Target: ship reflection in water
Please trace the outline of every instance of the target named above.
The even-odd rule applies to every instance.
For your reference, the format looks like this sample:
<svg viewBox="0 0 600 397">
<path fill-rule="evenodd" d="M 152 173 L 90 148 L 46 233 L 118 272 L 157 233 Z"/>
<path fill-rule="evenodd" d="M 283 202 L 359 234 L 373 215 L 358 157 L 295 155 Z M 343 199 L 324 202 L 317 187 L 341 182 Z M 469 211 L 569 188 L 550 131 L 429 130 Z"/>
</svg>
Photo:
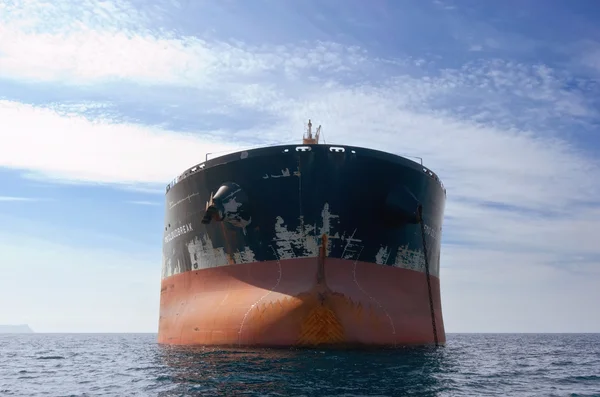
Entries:
<svg viewBox="0 0 600 397">
<path fill-rule="evenodd" d="M 415 347 L 392 350 L 354 350 L 342 351 L 295 349 L 283 349 L 221 348 L 178 346 L 160 346 L 160 359 L 166 371 L 160 380 L 166 383 L 159 396 L 193 395 L 204 396 L 320 396 L 333 395 L 356 396 L 372 395 L 385 396 L 414 395 L 437 395 L 445 389 L 439 373 L 448 372 L 452 360 L 444 350 L 427 347 Z"/>
</svg>

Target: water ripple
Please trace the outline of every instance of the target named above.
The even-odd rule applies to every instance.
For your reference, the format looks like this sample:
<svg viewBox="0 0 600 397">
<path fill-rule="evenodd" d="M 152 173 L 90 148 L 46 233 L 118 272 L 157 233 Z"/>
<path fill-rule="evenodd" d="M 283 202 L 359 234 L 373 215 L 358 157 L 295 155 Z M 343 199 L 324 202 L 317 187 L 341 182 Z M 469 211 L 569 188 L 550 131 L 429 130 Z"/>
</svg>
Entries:
<svg viewBox="0 0 600 397">
<path fill-rule="evenodd" d="M 600 396 L 600 334 L 563 334 L 535 335 L 449 334 L 447 347 L 438 349 L 409 348 L 392 351 L 358 351 L 336 352 L 317 350 L 273 349 L 219 349 L 158 346 L 155 335 L 55 335 L 34 334 L 30 335 L 0 335 L 0 396 L 331 396 L 568 396 Z"/>
</svg>

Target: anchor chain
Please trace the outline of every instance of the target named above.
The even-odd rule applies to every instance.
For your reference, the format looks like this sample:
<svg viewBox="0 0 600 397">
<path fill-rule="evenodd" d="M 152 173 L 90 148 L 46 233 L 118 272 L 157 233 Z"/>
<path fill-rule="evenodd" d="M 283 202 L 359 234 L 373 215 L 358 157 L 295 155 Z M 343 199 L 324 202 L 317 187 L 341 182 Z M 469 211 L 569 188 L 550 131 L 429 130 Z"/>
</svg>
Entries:
<svg viewBox="0 0 600 397">
<path fill-rule="evenodd" d="M 422 211 L 422 207 L 420 204 L 418 207 L 419 222 L 421 227 L 422 242 L 425 264 L 425 269 L 427 282 L 430 310 L 431 316 L 432 326 L 434 337 L 435 346 L 438 347 L 438 338 L 436 326 L 434 307 L 432 295 L 429 266 L 428 257 L 427 247 L 426 243 L 424 222 L 423 217 Z"/>
</svg>

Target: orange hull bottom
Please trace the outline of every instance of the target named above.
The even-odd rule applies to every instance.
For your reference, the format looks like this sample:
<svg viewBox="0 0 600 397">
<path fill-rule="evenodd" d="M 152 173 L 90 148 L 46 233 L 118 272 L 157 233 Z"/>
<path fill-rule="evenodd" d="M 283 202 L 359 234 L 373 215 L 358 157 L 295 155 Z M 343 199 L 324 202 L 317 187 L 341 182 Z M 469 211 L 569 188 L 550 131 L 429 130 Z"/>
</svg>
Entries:
<svg viewBox="0 0 600 397">
<path fill-rule="evenodd" d="M 158 342 L 164 344 L 197 345 L 289 346 L 345 345 L 394 346 L 435 343 L 425 273 L 370 263 L 328 258 L 320 275 L 317 257 L 292 259 L 225 266 L 185 272 L 162 280 Z M 440 300 L 439 278 L 431 276 L 431 282 L 438 342 L 444 345 L 445 337 Z"/>
</svg>

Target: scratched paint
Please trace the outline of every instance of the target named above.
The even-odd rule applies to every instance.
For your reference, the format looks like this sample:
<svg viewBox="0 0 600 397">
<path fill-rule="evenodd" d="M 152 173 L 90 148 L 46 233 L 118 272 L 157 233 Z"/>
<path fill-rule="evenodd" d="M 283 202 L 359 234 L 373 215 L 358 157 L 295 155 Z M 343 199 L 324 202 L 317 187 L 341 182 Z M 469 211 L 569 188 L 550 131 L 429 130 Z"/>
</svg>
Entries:
<svg viewBox="0 0 600 397">
<path fill-rule="evenodd" d="M 274 240 L 277 254 L 280 259 L 288 259 L 297 257 L 293 249 L 303 250 L 302 256 L 317 256 L 318 252 L 318 244 L 313 241 L 315 236 L 310 233 L 315 229 L 310 225 L 308 225 L 305 231 L 302 230 L 302 225 L 299 225 L 295 230 L 289 230 L 281 216 L 277 216 L 276 221 L 274 226 L 275 234 Z"/>
<path fill-rule="evenodd" d="M 393 266 L 400 268 L 421 272 L 425 272 L 425 261 L 423 252 L 420 247 L 417 249 L 410 249 L 407 244 L 398 248 L 395 260 Z M 429 266 L 430 274 L 439 277 L 439 252 L 436 256 L 429 254 Z"/>
<path fill-rule="evenodd" d="M 310 225 L 304 224 L 302 215 L 297 218 L 297 227 L 293 228 L 289 227 L 281 215 L 275 218 L 273 243 L 277 258 L 282 260 L 287 259 L 318 256 L 320 243 L 322 234 L 327 236 L 327 256 L 335 248 L 341 250 L 340 258 L 356 261 L 374 262 L 381 265 L 389 265 L 400 268 L 421 272 L 425 271 L 424 258 L 421 245 L 411 246 L 405 244 L 397 247 L 381 246 L 374 257 L 370 258 L 361 256 L 364 246 L 356 228 L 352 232 L 342 231 L 340 237 L 339 225 L 340 217 L 331 211 L 329 204 L 325 203 L 321 212 L 320 222 Z M 190 259 L 192 270 L 221 266 L 232 264 L 249 263 L 257 260 L 254 252 L 249 246 L 245 246 L 230 255 L 226 253 L 224 247 L 215 247 L 208 234 L 203 234 L 202 237 L 196 236 L 186 244 Z M 232 198 L 224 203 L 226 213 L 232 224 L 238 223 L 241 227 L 246 227 L 250 222 L 243 219 L 238 214 L 241 204 L 236 201 L 232 194 Z M 180 259 L 164 259 L 163 264 L 163 278 L 185 271 L 184 266 Z M 439 277 L 439 250 L 435 250 L 436 246 L 430 243 L 429 261 L 431 274 Z M 425 227 L 426 235 L 437 237 L 435 233 L 427 233 L 427 230 L 433 232 L 432 227 Z M 187 225 L 183 230 L 187 230 Z"/>
<path fill-rule="evenodd" d="M 175 202 L 171 201 L 169 201 L 169 209 L 172 209 L 182 203 L 186 201 L 191 202 L 192 197 L 198 196 L 200 194 L 196 192 L 196 193 L 189 194 L 188 196 L 179 200 Z"/>
<path fill-rule="evenodd" d="M 245 248 L 241 251 L 235 252 L 233 255 L 234 262 L 237 264 L 246 263 L 251 263 L 256 261 L 255 255 L 253 251 L 248 247 L 243 247 Z"/>
<path fill-rule="evenodd" d="M 399 267 L 405 269 L 417 271 L 424 271 L 424 258 L 422 250 L 413 250 L 408 248 L 408 245 L 403 245 L 398 248 L 394 265 L 395 267 Z"/>
<path fill-rule="evenodd" d="M 300 257 L 314 257 L 318 256 L 319 250 L 319 243 L 322 235 L 327 235 L 327 240 L 326 251 L 328 256 L 334 245 L 339 245 L 344 244 L 348 245 L 362 242 L 354 237 L 354 233 L 347 238 L 345 231 L 341 236 L 336 229 L 339 222 L 339 215 L 334 214 L 330 211 L 329 204 L 325 203 L 321 212 L 321 222 L 319 226 L 315 225 L 304 225 L 302 216 L 298 218 L 299 224 L 294 230 L 287 227 L 283 217 L 278 216 L 274 225 L 275 235 L 274 241 L 279 259 L 288 259 Z M 299 256 L 296 252 L 300 252 Z"/>
<path fill-rule="evenodd" d="M 274 178 L 289 177 L 291 175 L 289 169 L 290 168 L 284 168 L 286 169 L 282 170 L 281 175 L 271 175 L 272 178 Z"/>
<path fill-rule="evenodd" d="M 235 199 L 235 197 L 232 197 L 227 201 L 223 203 L 223 206 L 226 213 L 233 214 L 237 213 L 237 212 L 242 205 L 242 203 L 238 203 Z"/>
<path fill-rule="evenodd" d="M 231 256 L 226 253 L 223 247 L 215 247 L 209 236 L 205 234 L 202 238 L 196 237 L 191 241 L 187 243 L 187 247 L 192 265 L 192 269 L 195 270 L 232 264 L 251 263 L 256 261 L 254 252 L 248 247 L 244 247 L 242 250 L 234 252 Z"/>
<path fill-rule="evenodd" d="M 435 230 L 435 229 L 430 226 L 426 224 L 422 225 L 424 226 L 425 234 L 428 235 L 433 238 L 436 239 L 438 238 L 438 234 Z"/>
<path fill-rule="evenodd" d="M 388 258 L 389 258 L 390 252 L 387 246 L 385 247 L 381 247 L 379 251 L 377 253 L 375 257 L 375 263 L 382 265 L 386 263 Z"/>
<path fill-rule="evenodd" d="M 328 237 L 331 235 L 332 221 L 336 221 L 339 217 L 339 216 L 331 213 L 329 209 L 329 204 L 325 202 L 323 209 L 321 213 L 322 221 L 322 226 L 319 233 L 321 235 L 327 235 Z"/>
<path fill-rule="evenodd" d="M 356 261 L 374 262 L 381 265 L 387 265 L 391 256 L 395 258 L 390 265 L 399 268 L 421 272 L 425 272 L 424 256 L 421 247 L 411 248 L 407 245 L 402 245 L 397 248 L 394 256 L 392 256 L 393 251 L 387 247 L 381 247 L 373 260 L 361 257 L 363 246 L 360 239 L 355 238 L 356 231 L 349 234 L 343 233 L 340 238 L 339 232 L 328 238 L 328 245 L 336 244 L 344 246 L 340 258 Z M 196 270 L 233 264 L 249 263 L 257 261 L 254 251 L 250 247 L 246 246 L 230 255 L 226 253 L 223 247 L 215 247 L 209 236 L 206 234 L 201 238 L 197 236 L 186 244 L 190 259 L 192 270 Z M 320 236 L 316 236 L 314 232 L 318 228 L 313 225 L 305 225 L 305 234 L 303 235 L 300 227 L 290 231 L 280 217 L 275 226 L 276 232 L 276 238 L 274 248 L 279 259 L 289 259 L 303 257 L 318 257 Z M 185 271 L 184 265 L 180 259 L 163 255 L 162 278 L 168 277 Z M 439 251 L 436 256 L 430 255 L 429 261 L 430 273 L 435 276 L 439 276 Z M 331 241 L 337 238 L 337 242 Z"/>
<path fill-rule="evenodd" d="M 424 272 L 421 225 L 390 226 L 373 214 L 384 204 L 378 202 L 398 183 L 406 183 L 406 188 L 413 193 L 419 202 L 428 203 L 424 211 L 428 223 L 424 225 L 431 274 L 438 276 L 442 219 L 445 194 L 428 175 L 418 178 L 406 163 L 398 163 L 365 150 L 358 157 L 339 157 L 331 169 L 329 147 L 313 147 L 311 153 L 290 151 L 281 156 L 281 148 L 254 150 L 242 161 L 240 153 L 226 161 L 221 160 L 205 167 L 168 191 L 165 225 L 167 239 L 163 245 L 165 275 L 171 275 L 197 268 L 231 265 L 251 261 L 266 261 L 318 257 L 322 234 L 327 236 L 326 256 Z M 210 224 L 202 224 L 206 202 L 225 182 L 240 185 L 228 191 L 218 204 L 221 212 Z M 183 225 L 191 224 L 194 232 L 167 236 L 173 229 L 169 225 Z"/>
<path fill-rule="evenodd" d="M 284 168 L 286 169 L 282 169 L 280 174 L 265 174 L 262 178 L 264 179 L 275 178 L 275 179 L 284 177 L 288 177 L 293 176 L 300 177 L 300 171 L 297 169 L 291 173 L 289 168 Z"/>
<path fill-rule="evenodd" d="M 238 188 L 229 192 L 226 196 L 222 198 L 222 205 L 223 205 L 221 213 L 219 214 L 223 221 L 241 229 L 244 235 L 246 234 L 246 228 L 252 223 L 252 218 L 245 219 L 243 215 L 244 209 L 244 203 L 238 201 L 240 195 L 245 196 L 245 192 L 243 192 L 241 188 Z M 212 204 L 213 196 L 211 192 L 210 200 L 206 201 L 206 208 Z"/>
<path fill-rule="evenodd" d="M 205 234 L 202 238 L 196 237 L 191 241 L 187 245 L 193 270 L 215 267 L 225 265 L 229 263 L 228 259 L 223 247 L 215 248 L 209 236 Z"/>
<path fill-rule="evenodd" d="M 236 191 L 227 197 L 232 197 L 223 203 L 225 214 L 224 212 L 224 217 L 226 221 L 235 226 L 241 228 L 245 235 L 246 233 L 246 229 L 251 222 L 252 222 L 252 218 L 244 219 L 240 211 L 243 204 L 236 201 L 234 194 L 238 192 Z"/>
<path fill-rule="evenodd" d="M 186 270 L 183 263 L 177 258 L 169 257 L 167 258 L 163 258 L 162 275 L 163 278 L 169 277 L 183 272 Z"/>
<path fill-rule="evenodd" d="M 161 277 L 164 278 L 169 277 L 174 274 L 172 274 L 172 267 L 170 266 L 172 259 L 163 253 L 162 258 L 162 270 Z"/>
<path fill-rule="evenodd" d="M 357 261 L 361 259 L 361 254 L 364 248 L 361 240 L 354 237 L 356 235 L 357 229 L 355 229 L 350 236 L 346 238 L 344 233 L 342 240 L 346 242 L 341 257 L 344 259 L 353 260 Z"/>
</svg>

